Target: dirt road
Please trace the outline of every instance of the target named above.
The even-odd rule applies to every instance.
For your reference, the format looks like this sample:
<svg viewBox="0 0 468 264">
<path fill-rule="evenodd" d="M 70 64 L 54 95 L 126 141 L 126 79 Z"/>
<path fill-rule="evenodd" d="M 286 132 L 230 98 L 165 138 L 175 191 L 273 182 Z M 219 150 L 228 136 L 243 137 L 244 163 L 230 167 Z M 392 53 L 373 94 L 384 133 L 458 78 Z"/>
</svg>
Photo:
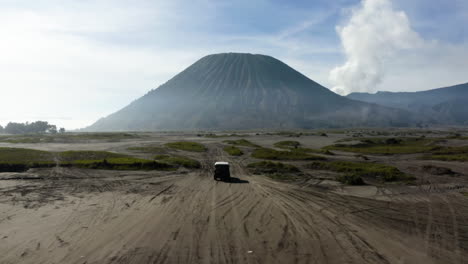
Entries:
<svg viewBox="0 0 468 264">
<path fill-rule="evenodd" d="M 4 200 L 0 205 L 0 263 L 232 263 L 465 263 L 468 256 L 467 202 L 449 194 L 426 193 L 412 194 L 411 199 L 398 197 L 381 200 L 342 195 L 321 188 L 276 182 L 260 176 L 249 175 L 241 161 L 230 160 L 217 148 L 202 157 L 204 161 L 202 170 L 182 174 L 169 173 L 154 178 L 151 173 L 109 172 L 58 168 L 44 173 L 53 179 L 44 181 L 2 181 L 0 186 Z M 232 164 L 233 182 L 218 182 L 211 179 L 211 165 L 216 160 L 229 160 Z M 24 198 L 34 194 L 35 199 L 51 199 L 39 206 Z"/>
</svg>

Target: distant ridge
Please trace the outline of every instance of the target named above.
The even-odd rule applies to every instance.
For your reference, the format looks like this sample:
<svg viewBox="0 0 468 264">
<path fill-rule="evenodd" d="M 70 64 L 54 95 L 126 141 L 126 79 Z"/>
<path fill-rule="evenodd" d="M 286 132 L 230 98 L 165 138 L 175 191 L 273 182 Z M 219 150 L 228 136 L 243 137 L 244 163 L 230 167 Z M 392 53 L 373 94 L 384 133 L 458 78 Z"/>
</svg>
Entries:
<svg viewBox="0 0 468 264">
<path fill-rule="evenodd" d="M 347 96 L 348 98 L 361 101 L 400 109 L 412 112 L 428 124 L 453 125 L 468 125 L 468 83 L 458 85 L 417 92 L 377 92 L 376 94 L 362 93 L 352 93 Z"/>
<path fill-rule="evenodd" d="M 274 129 L 358 126 L 406 126 L 412 123 L 411 115 L 404 111 L 356 101 L 338 95 L 308 78 L 282 62 L 270 56 L 239 53 L 224 53 L 205 56 L 164 84 L 115 113 L 101 119 L 86 129 L 90 131 L 161 130 L 226 130 L 270 128 Z"/>
</svg>

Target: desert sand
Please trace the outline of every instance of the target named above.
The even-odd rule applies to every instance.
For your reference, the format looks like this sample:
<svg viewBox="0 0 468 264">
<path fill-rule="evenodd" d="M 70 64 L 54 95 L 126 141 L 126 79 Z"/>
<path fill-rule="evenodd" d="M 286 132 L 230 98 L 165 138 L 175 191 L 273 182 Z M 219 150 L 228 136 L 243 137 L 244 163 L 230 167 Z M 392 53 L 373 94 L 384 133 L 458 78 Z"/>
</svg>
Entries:
<svg viewBox="0 0 468 264">
<path fill-rule="evenodd" d="M 458 172 L 459 176 L 449 181 L 435 180 L 426 184 L 407 186 L 342 186 L 331 181 L 312 179 L 300 182 L 282 182 L 249 173 L 244 167 L 251 159 L 247 153 L 239 157 L 228 156 L 222 149 L 222 138 L 198 137 L 194 134 L 157 134 L 137 140 L 125 140 L 117 142 L 97 142 L 18 144 L 0 143 L 1 146 L 25 147 L 46 150 L 105 150 L 125 153 L 128 146 L 162 143 L 182 139 L 204 143 L 209 149 L 203 153 L 183 153 L 200 161 L 203 168 L 196 170 L 180 169 L 176 171 L 118 171 L 69 168 L 32 169 L 24 173 L 0 173 L 0 263 L 237 263 L 465 263 L 468 256 L 468 198 L 459 192 L 466 190 L 467 165 L 459 162 L 440 162 Z M 411 154 L 397 157 L 372 157 L 428 179 L 435 178 L 418 171 L 420 163 L 411 160 Z M 233 182 L 214 181 L 212 175 L 214 161 L 230 161 Z M 330 135 L 329 137 L 307 136 L 294 139 L 310 147 L 320 147 L 331 144 L 343 135 Z M 286 139 L 280 136 L 252 135 L 248 140 L 264 146 Z M 344 154 L 333 158 L 355 158 Z"/>
</svg>

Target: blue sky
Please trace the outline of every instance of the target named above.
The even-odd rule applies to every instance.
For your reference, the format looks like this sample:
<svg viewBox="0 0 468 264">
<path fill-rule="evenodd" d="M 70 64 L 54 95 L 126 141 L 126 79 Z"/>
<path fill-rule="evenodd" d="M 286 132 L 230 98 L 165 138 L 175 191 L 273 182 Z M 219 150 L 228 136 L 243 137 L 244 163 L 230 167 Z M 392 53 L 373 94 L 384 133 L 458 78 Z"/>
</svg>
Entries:
<svg viewBox="0 0 468 264">
<path fill-rule="evenodd" d="M 47 120 L 70 129 L 86 126 L 98 119 L 119 109 L 163 83 L 203 56 L 213 53 L 228 52 L 247 52 L 271 55 L 283 61 L 317 82 L 344 94 L 355 91 L 416 91 L 468 82 L 468 35 L 468 2 L 464 0 L 392 0 L 320 0 L 314 1 L 246 0 L 232 1 L 224 0 L 160 1 L 138 0 L 134 1 L 118 0 L 0 0 L 0 59 L 2 102 L 0 106 L 0 126 L 12 121 Z M 373 11 L 401 18 L 400 24 L 381 22 Z M 379 41 L 386 34 L 379 34 L 400 25 L 405 33 Z M 379 71 L 369 80 L 357 80 L 356 71 L 363 75 L 375 67 Z M 367 14 L 363 1 L 379 1 L 380 5 L 368 7 Z M 373 50 L 369 54 L 360 52 L 361 44 Z M 368 26 L 373 29 L 367 33 L 359 29 Z M 354 63 L 363 63 L 367 65 L 349 66 Z"/>
</svg>

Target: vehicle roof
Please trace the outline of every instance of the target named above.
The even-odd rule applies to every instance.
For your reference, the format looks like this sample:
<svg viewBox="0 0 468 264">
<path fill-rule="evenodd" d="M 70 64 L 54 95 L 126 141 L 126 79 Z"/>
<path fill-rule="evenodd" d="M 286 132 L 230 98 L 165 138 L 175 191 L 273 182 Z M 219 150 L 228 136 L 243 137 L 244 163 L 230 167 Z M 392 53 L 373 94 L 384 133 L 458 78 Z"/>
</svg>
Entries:
<svg viewBox="0 0 468 264">
<path fill-rule="evenodd" d="M 229 163 L 227 162 L 221 161 L 217 161 L 219 162 L 215 162 L 214 166 L 215 164 L 215 166 L 220 165 L 229 165 Z"/>
</svg>

